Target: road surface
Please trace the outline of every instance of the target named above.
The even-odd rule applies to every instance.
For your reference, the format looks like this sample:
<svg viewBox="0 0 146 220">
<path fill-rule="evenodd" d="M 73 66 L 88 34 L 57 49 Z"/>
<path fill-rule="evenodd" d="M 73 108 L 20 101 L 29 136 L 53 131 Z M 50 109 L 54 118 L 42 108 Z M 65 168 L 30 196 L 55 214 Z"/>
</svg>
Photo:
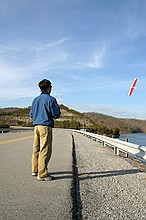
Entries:
<svg viewBox="0 0 146 220">
<path fill-rule="evenodd" d="M 85 219 L 92 220 L 145 220 L 145 179 L 146 181 L 145 168 L 140 164 L 136 163 L 128 158 L 119 157 L 114 155 L 111 149 L 104 147 L 98 143 L 82 135 L 70 130 L 58 129 L 53 129 L 53 154 L 49 166 L 49 172 L 55 176 L 55 180 L 51 182 L 37 181 L 36 177 L 31 177 L 31 158 L 33 139 L 33 131 L 6 133 L 0 134 L 0 220 L 77 220 Z"/>
<path fill-rule="evenodd" d="M 55 180 L 51 182 L 43 181 L 37 181 L 36 177 L 31 177 L 31 158 L 33 139 L 33 131 L 23 132 L 8 133 L 0 134 L 0 220 L 14 219 L 17 220 L 34 220 L 32 219 L 39 220 L 59 220 L 72 219 L 72 199 L 71 195 L 72 179 L 72 138 L 70 133 L 58 129 L 54 129 L 53 134 L 54 134 L 53 147 L 53 153 L 49 167 L 49 171 L 55 176 Z"/>
</svg>

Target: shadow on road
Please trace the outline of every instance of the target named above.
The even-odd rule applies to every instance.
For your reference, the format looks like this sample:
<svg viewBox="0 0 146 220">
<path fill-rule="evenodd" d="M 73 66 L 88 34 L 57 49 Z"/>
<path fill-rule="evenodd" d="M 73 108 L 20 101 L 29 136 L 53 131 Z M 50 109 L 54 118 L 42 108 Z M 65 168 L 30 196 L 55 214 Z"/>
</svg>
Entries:
<svg viewBox="0 0 146 220">
<path fill-rule="evenodd" d="M 139 173 L 142 172 L 144 172 L 138 169 L 132 169 L 130 170 L 118 170 L 110 171 L 94 172 L 90 172 L 80 173 L 78 174 L 79 180 L 79 181 L 89 179 L 101 178 L 105 177 L 118 176 L 133 174 Z"/>
<path fill-rule="evenodd" d="M 79 181 L 82 180 L 99 178 L 115 176 L 120 176 L 124 175 L 140 173 L 142 172 L 144 172 L 138 169 L 133 169 L 131 170 L 119 170 L 109 171 L 95 172 L 91 171 L 91 172 L 78 173 L 78 177 L 77 175 Z M 55 176 L 55 180 L 64 179 L 72 179 L 73 177 L 73 172 L 71 171 L 63 171 L 59 172 L 51 172 L 50 174 Z"/>
<path fill-rule="evenodd" d="M 73 179 L 73 172 L 71 171 L 63 171 L 59 172 L 50 172 L 50 175 L 53 175 L 55 178 L 55 180 L 64 179 Z"/>
</svg>

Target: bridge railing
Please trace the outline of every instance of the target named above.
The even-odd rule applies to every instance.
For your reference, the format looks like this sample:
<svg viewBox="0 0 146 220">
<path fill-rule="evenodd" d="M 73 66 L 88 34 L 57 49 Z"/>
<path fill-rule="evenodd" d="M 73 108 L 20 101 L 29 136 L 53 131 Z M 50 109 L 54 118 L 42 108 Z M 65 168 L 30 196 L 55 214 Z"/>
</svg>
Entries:
<svg viewBox="0 0 146 220">
<path fill-rule="evenodd" d="M 74 130 L 74 131 L 79 133 L 101 143 L 103 146 L 107 146 L 106 145 L 113 148 L 114 149 L 114 153 L 115 155 L 119 155 L 120 153 L 120 151 L 125 153 L 127 157 L 130 155 L 132 155 L 137 158 L 143 159 L 145 163 L 146 161 L 146 146 L 143 146 L 128 142 L 117 139 L 112 138 L 101 135 L 96 134 L 84 131 L 78 130 Z"/>
<path fill-rule="evenodd" d="M 28 130 L 32 130 L 35 128 L 31 127 L 12 127 L 8 128 L 0 128 L 0 133 L 3 133 L 12 131 L 16 131 L 19 130 L 17 131 L 21 130 L 23 131 L 26 130 L 24 131 Z"/>
</svg>

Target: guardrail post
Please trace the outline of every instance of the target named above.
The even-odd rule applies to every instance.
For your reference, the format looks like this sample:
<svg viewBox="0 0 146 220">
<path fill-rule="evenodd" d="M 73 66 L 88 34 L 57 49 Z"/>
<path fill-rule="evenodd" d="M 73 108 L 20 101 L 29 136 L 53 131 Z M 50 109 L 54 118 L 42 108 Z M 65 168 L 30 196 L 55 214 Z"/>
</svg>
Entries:
<svg viewBox="0 0 146 220">
<path fill-rule="evenodd" d="M 114 147 L 114 153 L 115 155 L 119 155 L 119 149 L 116 147 Z"/>
<path fill-rule="evenodd" d="M 125 152 L 125 155 L 128 159 L 128 152 Z M 124 140 L 127 142 L 129 142 L 129 139 L 127 138 Z"/>
<path fill-rule="evenodd" d="M 117 147 L 114 147 L 114 153 L 116 156 L 117 152 Z"/>
<path fill-rule="evenodd" d="M 96 142 L 99 142 L 98 138 L 96 138 Z"/>
</svg>

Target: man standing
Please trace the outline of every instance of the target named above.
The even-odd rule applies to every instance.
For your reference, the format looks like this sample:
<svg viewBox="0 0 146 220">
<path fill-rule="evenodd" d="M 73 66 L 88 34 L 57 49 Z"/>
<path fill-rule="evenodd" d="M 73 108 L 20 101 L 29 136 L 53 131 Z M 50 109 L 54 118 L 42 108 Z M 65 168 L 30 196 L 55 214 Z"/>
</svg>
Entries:
<svg viewBox="0 0 146 220">
<path fill-rule="evenodd" d="M 33 145 L 32 162 L 32 176 L 37 176 L 38 181 L 39 180 L 46 180 L 50 181 L 54 179 L 54 177 L 49 174 L 48 171 L 47 166 L 52 154 L 52 129 L 54 126 L 54 119 L 56 119 L 60 117 L 60 109 L 55 98 L 51 96 L 50 95 L 52 86 L 50 81 L 46 79 L 40 81 L 38 85 L 42 93 L 33 100 L 30 112 L 30 117 L 31 117 L 33 121 L 34 131 L 34 141 Z"/>
</svg>

